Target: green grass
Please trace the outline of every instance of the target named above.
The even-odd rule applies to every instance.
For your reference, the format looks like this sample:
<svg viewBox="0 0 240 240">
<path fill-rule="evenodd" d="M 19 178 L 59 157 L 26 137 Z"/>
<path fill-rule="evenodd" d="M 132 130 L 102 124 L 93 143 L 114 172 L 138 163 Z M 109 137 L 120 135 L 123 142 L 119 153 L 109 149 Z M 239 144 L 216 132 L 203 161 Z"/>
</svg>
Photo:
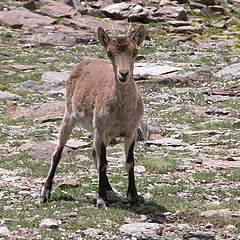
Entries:
<svg viewBox="0 0 240 240">
<path fill-rule="evenodd" d="M 212 182 L 215 178 L 217 173 L 216 172 L 206 171 L 204 172 L 197 172 L 192 175 L 192 176 L 195 180 L 196 181 L 202 183 L 208 183 Z"/>
<path fill-rule="evenodd" d="M 226 180 L 235 182 L 239 182 L 240 180 L 240 172 L 237 170 L 230 170 L 232 171 L 228 171 L 224 173 L 224 178 L 225 176 Z"/>
<path fill-rule="evenodd" d="M 238 132 L 239 124 L 234 124 L 224 116 L 202 116 L 190 113 L 185 106 L 189 104 L 211 108 L 226 109 L 230 112 L 230 118 L 239 118 L 239 100 L 235 97 L 217 100 L 211 98 L 203 93 L 206 89 L 214 89 L 238 84 L 239 79 L 235 78 L 228 80 L 221 78 L 216 81 L 202 86 L 190 86 L 178 84 L 157 84 L 168 94 L 177 98 L 170 98 L 163 102 L 162 96 L 154 93 L 149 94 L 144 90 L 156 84 L 148 83 L 139 83 L 143 95 L 146 108 L 145 119 L 155 117 L 163 130 L 160 136 L 177 137 L 192 146 L 197 142 L 216 143 L 216 148 L 213 144 L 210 149 L 204 146 L 191 149 L 190 147 L 147 146 L 141 143 L 137 144 L 135 151 L 136 165 L 145 166 L 146 172 L 137 175 L 136 180 L 137 189 L 143 196 L 150 194 L 150 198 L 143 207 L 150 207 L 150 212 L 141 213 L 137 207 L 97 209 L 93 203 L 98 185 L 98 178 L 90 148 L 75 150 L 73 154 L 61 160 L 56 172 L 51 199 L 47 204 L 38 204 L 36 195 L 39 191 L 41 183 L 46 176 L 50 166 L 50 158 L 42 160 L 29 156 L 29 151 L 18 152 L 18 148 L 27 140 L 32 141 L 45 141 L 55 138 L 55 129 L 60 126 L 60 121 L 40 126 L 31 119 L 12 119 L 4 115 L 7 101 L 0 102 L 0 149 L 5 155 L 0 157 L 0 168 L 12 171 L 4 184 L 0 184 L 0 217 L 7 220 L 5 224 L 12 232 L 17 232 L 22 239 L 76 239 L 81 237 L 86 240 L 94 239 L 83 232 L 87 228 L 97 228 L 107 232 L 111 236 L 116 235 L 116 239 L 122 239 L 118 229 L 123 224 L 129 219 L 134 222 L 140 221 L 140 213 L 149 215 L 168 211 L 174 215 L 174 224 L 185 223 L 189 224 L 194 231 L 209 222 L 214 225 L 212 230 L 220 235 L 226 225 L 233 224 L 237 227 L 230 232 L 234 234 L 240 234 L 239 217 L 218 217 L 205 218 L 199 217 L 200 212 L 209 209 L 221 209 L 228 208 L 232 211 L 239 211 L 239 203 L 236 199 L 239 195 L 240 190 L 238 184 L 240 180 L 240 174 L 238 170 L 205 170 L 204 166 L 195 164 L 185 171 L 180 167 L 201 154 L 211 159 L 217 157 L 222 159 L 229 155 L 228 149 L 238 147 L 237 143 L 240 138 Z M 62 42 L 63 49 L 59 52 L 58 45 L 43 45 L 35 44 L 31 49 L 22 49 L 16 34 L 11 37 L 1 32 L 3 50 L 8 56 L 0 55 L 1 60 L 0 91 L 8 91 L 21 95 L 22 99 L 16 101 L 20 107 L 32 107 L 32 103 L 42 103 L 50 101 L 45 93 L 29 90 L 15 90 L 13 85 L 31 80 L 37 84 L 42 85 L 41 77 L 43 72 L 52 71 L 70 71 L 76 63 L 86 57 L 107 58 L 106 52 L 98 45 L 84 46 L 67 42 Z M 209 32 L 201 36 L 192 37 L 197 41 L 207 40 L 211 37 L 219 35 L 225 37 L 217 40 L 219 44 L 216 48 L 209 48 L 193 41 L 184 43 L 169 44 L 168 39 L 173 36 L 169 33 L 165 35 L 151 34 L 152 42 L 145 42 L 138 55 L 145 55 L 146 62 L 171 61 L 175 63 L 184 63 L 182 73 L 198 69 L 187 65 L 196 63 L 203 67 L 209 66 L 216 72 L 226 65 L 233 63 L 239 54 L 239 43 L 235 35 L 223 33 L 222 29 L 211 28 Z M 109 164 L 108 172 L 109 180 L 116 191 L 125 199 L 127 188 L 127 174 L 123 167 Z M 39 230 L 39 224 L 43 218 L 51 218 L 61 220 L 60 230 Z M 193 130 L 218 130 L 225 133 L 214 136 L 203 135 L 177 134 L 186 128 Z M 18 177 L 29 183 L 35 195 L 21 195 L 21 188 L 16 187 L 18 183 Z M 80 182 L 80 186 L 62 190 L 57 186 L 66 178 L 74 178 Z M 108 149 L 107 156 L 117 158 L 124 154 L 123 145 L 118 143 Z M 13 64 L 31 65 L 36 68 L 32 71 L 23 71 L 11 68 Z M 76 127 L 71 134 L 71 138 L 81 138 L 88 135 L 80 128 Z M 39 58 L 57 57 L 56 61 L 45 64 Z M 217 16 L 202 19 L 208 23 L 219 21 Z M 216 195 L 220 203 L 216 204 L 205 197 Z M 231 25 L 227 30 L 231 32 L 239 32 L 239 26 Z M 20 127 L 25 131 L 16 134 L 12 132 L 15 126 Z M 174 111 L 162 111 L 175 106 L 182 106 L 180 110 Z M 146 28 L 159 27 L 158 23 L 145 24 Z M 77 155 L 83 155 L 89 158 L 83 161 L 77 159 Z M 166 53 L 161 59 L 157 52 Z M 222 189 L 219 184 L 222 180 L 225 184 Z M 6 71 L 14 71 L 13 75 L 8 75 Z M 168 27 L 168 23 L 161 23 L 161 26 Z M 85 140 L 92 141 L 92 137 L 88 136 Z M 170 234 L 169 239 L 178 239 Z M 76 217 L 70 217 L 71 213 L 75 213 Z M 178 232 L 178 238 L 182 237 L 182 233 Z M 37 187 L 31 183 L 36 180 Z M 16 183 L 11 179 L 16 177 Z M 214 117 L 217 121 L 211 122 Z M 5 156 L 8 150 L 10 155 Z M 9 4 L 6 0 L 3 4 Z"/>
</svg>

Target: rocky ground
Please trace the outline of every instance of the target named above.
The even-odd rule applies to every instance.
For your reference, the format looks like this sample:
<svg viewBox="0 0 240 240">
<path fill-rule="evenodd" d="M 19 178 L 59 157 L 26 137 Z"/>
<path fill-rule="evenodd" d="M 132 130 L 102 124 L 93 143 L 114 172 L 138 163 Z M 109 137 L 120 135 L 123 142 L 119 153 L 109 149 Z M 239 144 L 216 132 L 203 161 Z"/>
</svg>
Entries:
<svg viewBox="0 0 240 240">
<path fill-rule="evenodd" d="M 0 4 L 0 57 L 1 61 L 0 92 L 0 239 L 161 239 L 229 239 L 240 239 L 240 104 L 240 63 L 239 58 L 240 0 L 188 0 L 170 1 L 166 0 L 134 1 L 82 1 L 72 0 L 60 2 L 46 0 L 36 1 L 11 1 L 3 0 Z M 79 127 L 75 128 L 64 150 L 64 156 L 58 169 L 51 201 L 47 204 L 38 204 L 38 196 L 50 164 L 50 157 L 56 144 L 58 128 L 61 122 L 64 109 L 65 80 L 76 63 L 83 59 L 91 57 L 106 58 L 106 54 L 96 39 L 96 30 L 99 25 L 113 34 L 117 32 L 125 32 L 128 26 L 128 21 L 132 21 L 133 28 L 143 23 L 148 32 L 145 42 L 141 49 L 135 69 L 135 78 L 142 92 L 145 104 L 145 114 L 139 130 L 139 139 L 136 149 L 136 170 L 138 191 L 146 200 L 142 206 L 117 205 L 104 210 L 97 210 L 93 202 L 97 185 L 97 177 L 91 154 L 91 146 L 92 136 Z M 116 138 L 108 149 L 109 177 L 114 189 L 123 197 L 126 190 L 126 174 L 123 169 L 124 161 L 122 141 Z"/>
</svg>

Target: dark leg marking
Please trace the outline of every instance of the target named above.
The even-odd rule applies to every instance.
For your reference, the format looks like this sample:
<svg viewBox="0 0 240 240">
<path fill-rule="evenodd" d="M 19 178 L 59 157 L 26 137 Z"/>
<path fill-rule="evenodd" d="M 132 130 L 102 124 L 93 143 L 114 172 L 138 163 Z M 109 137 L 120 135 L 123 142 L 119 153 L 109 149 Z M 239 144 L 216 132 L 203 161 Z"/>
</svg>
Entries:
<svg viewBox="0 0 240 240">
<path fill-rule="evenodd" d="M 42 202 L 47 202 L 47 201 L 50 197 L 51 192 L 52 188 L 53 180 L 56 170 L 57 167 L 61 158 L 63 149 L 65 147 L 61 147 L 55 152 L 52 158 L 51 166 L 49 171 L 48 176 L 44 185 L 42 189 L 42 191 L 39 199 L 41 203 Z"/>
<path fill-rule="evenodd" d="M 133 142 L 130 146 L 127 157 L 126 164 L 127 162 L 128 172 L 128 184 L 127 197 L 131 199 L 132 202 L 137 202 L 139 199 L 137 192 L 135 183 L 134 168 L 134 156 L 133 149 L 134 151 L 135 142 Z"/>
</svg>

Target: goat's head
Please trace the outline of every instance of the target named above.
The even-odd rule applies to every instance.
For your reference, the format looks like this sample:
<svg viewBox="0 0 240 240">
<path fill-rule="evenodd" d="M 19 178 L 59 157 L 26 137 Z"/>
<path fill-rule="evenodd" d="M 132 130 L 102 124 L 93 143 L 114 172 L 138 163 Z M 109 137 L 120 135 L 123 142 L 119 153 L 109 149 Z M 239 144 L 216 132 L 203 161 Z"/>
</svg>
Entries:
<svg viewBox="0 0 240 240">
<path fill-rule="evenodd" d="M 133 69 L 134 61 L 137 55 L 138 48 L 143 41 L 145 37 L 145 30 L 143 26 L 140 27 L 132 37 L 130 32 L 126 35 L 120 35 L 116 37 L 110 38 L 106 32 L 100 27 L 98 29 L 98 38 L 101 44 L 106 48 L 108 56 L 112 62 L 116 78 L 120 83 L 127 83 L 129 79 L 133 77 Z"/>
</svg>

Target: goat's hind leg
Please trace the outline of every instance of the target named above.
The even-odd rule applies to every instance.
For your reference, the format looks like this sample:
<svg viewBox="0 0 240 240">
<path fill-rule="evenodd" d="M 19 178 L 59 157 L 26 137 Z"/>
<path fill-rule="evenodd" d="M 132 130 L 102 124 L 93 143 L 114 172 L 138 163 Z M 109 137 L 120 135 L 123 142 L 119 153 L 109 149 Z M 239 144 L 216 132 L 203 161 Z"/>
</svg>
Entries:
<svg viewBox="0 0 240 240">
<path fill-rule="evenodd" d="M 51 192 L 52 188 L 53 180 L 56 170 L 56 169 L 61 158 L 62 153 L 64 146 L 69 138 L 70 135 L 72 130 L 75 123 L 75 121 L 71 115 L 72 114 L 66 113 L 65 114 L 60 128 L 59 135 L 59 142 L 52 156 L 50 169 L 49 170 L 48 175 L 45 182 L 43 187 L 42 188 L 41 194 L 39 200 L 41 202 L 46 202 L 50 197 Z"/>
</svg>

